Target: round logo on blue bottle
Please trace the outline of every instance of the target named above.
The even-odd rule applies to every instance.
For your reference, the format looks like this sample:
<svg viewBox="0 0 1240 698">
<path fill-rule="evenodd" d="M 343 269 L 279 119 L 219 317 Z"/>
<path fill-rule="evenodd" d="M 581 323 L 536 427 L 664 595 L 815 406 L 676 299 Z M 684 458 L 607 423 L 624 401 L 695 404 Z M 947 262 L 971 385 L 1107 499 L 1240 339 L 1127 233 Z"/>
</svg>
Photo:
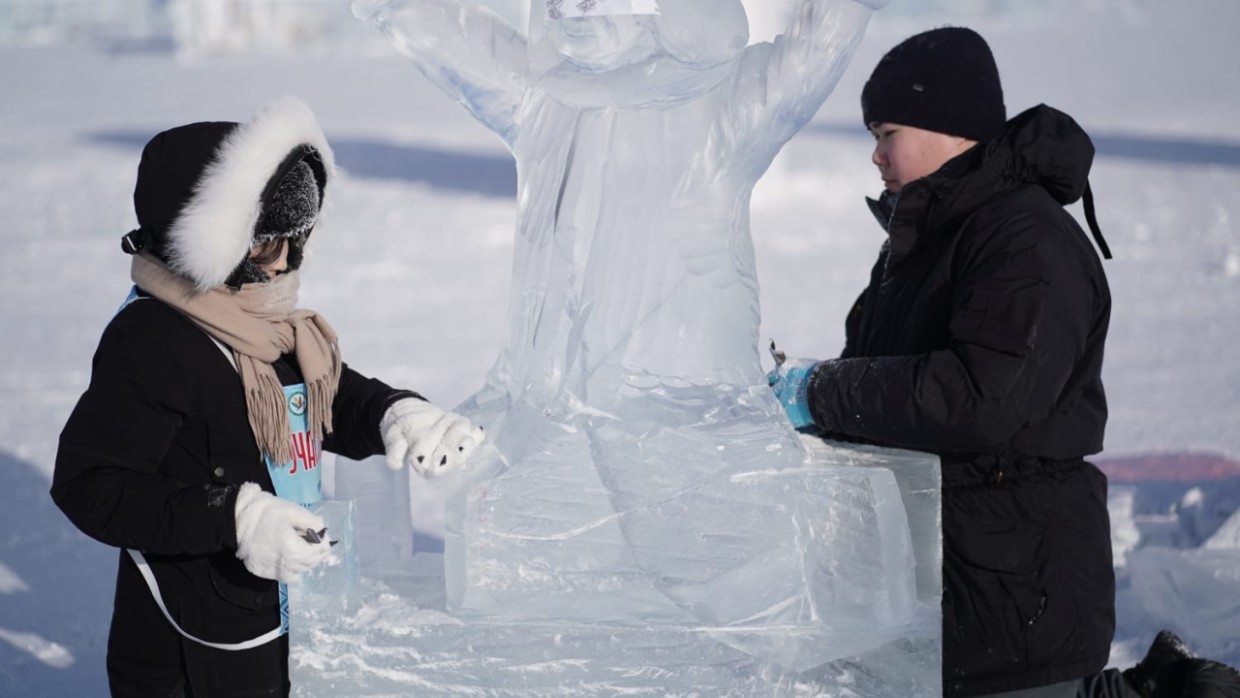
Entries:
<svg viewBox="0 0 1240 698">
<path fill-rule="evenodd" d="M 291 414 L 296 416 L 300 416 L 305 414 L 307 407 L 307 398 L 305 392 L 299 391 L 291 394 L 288 398 L 288 408 Z"/>
</svg>

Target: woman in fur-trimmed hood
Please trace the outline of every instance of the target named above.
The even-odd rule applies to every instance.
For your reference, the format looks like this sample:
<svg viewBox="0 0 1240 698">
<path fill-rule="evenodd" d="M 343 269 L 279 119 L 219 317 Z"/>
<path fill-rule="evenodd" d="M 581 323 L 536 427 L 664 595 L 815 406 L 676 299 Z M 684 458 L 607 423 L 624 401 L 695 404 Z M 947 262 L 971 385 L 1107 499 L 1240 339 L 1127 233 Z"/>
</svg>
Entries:
<svg viewBox="0 0 1240 698">
<path fill-rule="evenodd" d="M 133 292 L 105 330 L 94 358 L 91 381 L 61 434 L 52 487 L 53 500 L 84 533 L 121 550 L 107 661 L 111 692 L 118 696 L 287 695 L 287 618 L 280 615 L 284 585 L 330 557 L 329 533 L 311 507 L 322 497 L 318 463 L 322 448 L 355 459 L 386 453 L 393 469 L 407 464 L 426 477 L 463 465 L 481 440 L 481 431 L 464 418 L 437 408 L 414 392 L 392 388 L 347 367 L 331 325 L 316 312 L 297 308 L 299 269 L 334 173 L 333 154 L 310 108 L 299 100 L 285 99 L 268 106 L 249 122 L 198 122 L 156 134 L 142 152 L 134 198 L 139 227 L 123 237 L 122 248 L 132 256 Z"/>
</svg>

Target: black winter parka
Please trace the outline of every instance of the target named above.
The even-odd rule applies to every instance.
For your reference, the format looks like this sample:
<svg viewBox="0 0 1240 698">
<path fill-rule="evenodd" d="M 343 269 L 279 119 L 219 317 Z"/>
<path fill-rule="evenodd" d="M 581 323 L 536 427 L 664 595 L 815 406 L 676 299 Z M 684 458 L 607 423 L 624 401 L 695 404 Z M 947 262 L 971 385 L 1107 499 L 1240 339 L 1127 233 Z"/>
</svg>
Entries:
<svg viewBox="0 0 1240 698">
<path fill-rule="evenodd" d="M 1016 690 L 1079 678 L 1104 668 L 1114 629 L 1114 588 L 1105 477 L 1083 457 L 1101 451 L 1107 408 L 1100 375 L 1112 301 L 1104 272 L 1089 239 L 1063 207 L 1083 197 L 1094 150 L 1086 133 L 1068 116 L 1042 104 L 1012 119 L 1003 135 L 961 154 L 932 175 L 906 185 L 891 209 L 871 201 L 889 235 L 865 290 L 846 320 L 847 342 L 841 358 L 821 363 L 811 375 L 807 396 L 816 426 L 833 437 L 937 453 L 942 461 L 944 558 L 943 651 L 945 696 L 968 696 Z"/>
<path fill-rule="evenodd" d="M 93 361 L 91 380 L 61 434 L 52 487 L 53 500 L 83 532 L 108 545 L 142 551 L 151 567 L 168 610 L 185 631 L 211 643 L 236 643 L 263 635 L 280 623 L 278 583 L 251 575 L 236 557 L 235 501 L 239 484 L 253 481 L 269 492 L 275 491 L 249 425 L 241 378 L 219 346 L 183 315 L 158 300 L 147 298 L 131 303 L 116 315 L 104 332 Z M 122 550 L 109 645 L 109 674 L 114 694 L 169 695 L 169 681 L 188 674 L 194 695 L 232 695 L 231 688 L 252 690 L 267 684 L 277 695 L 288 688 L 280 641 L 242 652 L 208 650 L 177 635 L 158 610 L 133 561 Z M 416 393 L 396 390 L 345 367 L 333 405 L 333 432 L 324 439 L 323 448 L 356 460 L 383 452 L 378 425 L 389 403 Z M 274 365 L 285 385 L 301 382 L 295 361 L 286 356 Z"/>
</svg>

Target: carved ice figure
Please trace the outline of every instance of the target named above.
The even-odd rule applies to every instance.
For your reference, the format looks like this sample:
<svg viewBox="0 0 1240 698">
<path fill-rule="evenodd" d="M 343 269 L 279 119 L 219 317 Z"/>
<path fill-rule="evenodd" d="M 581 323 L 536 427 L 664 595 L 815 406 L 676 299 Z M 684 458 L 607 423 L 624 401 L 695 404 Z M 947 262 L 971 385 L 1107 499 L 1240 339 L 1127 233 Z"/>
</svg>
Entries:
<svg viewBox="0 0 1240 698">
<path fill-rule="evenodd" d="M 748 46 L 748 26 L 740 0 L 658 0 L 656 14 L 596 13 L 581 0 L 533 0 L 528 38 L 486 9 L 455 0 L 354 0 L 354 13 L 375 23 L 429 78 L 500 136 L 517 160 L 518 224 L 507 337 L 483 389 L 460 408 L 486 427 L 497 451 L 489 463 L 475 464 L 475 480 L 447 502 L 445 557 L 449 610 L 462 614 L 616 622 L 695 624 L 725 643 L 799 671 L 898 638 L 915 613 L 914 564 L 907 519 L 891 472 L 810 458 L 767 387 L 758 352 L 759 303 L 749 219 L 751 189 L 781 147 L 811 118 L 835 85 L 879 0 L 797 0 L 789 28 L 773 42 Z M 569 4 L 585 16 L 564 17 Z"/>
</svg>

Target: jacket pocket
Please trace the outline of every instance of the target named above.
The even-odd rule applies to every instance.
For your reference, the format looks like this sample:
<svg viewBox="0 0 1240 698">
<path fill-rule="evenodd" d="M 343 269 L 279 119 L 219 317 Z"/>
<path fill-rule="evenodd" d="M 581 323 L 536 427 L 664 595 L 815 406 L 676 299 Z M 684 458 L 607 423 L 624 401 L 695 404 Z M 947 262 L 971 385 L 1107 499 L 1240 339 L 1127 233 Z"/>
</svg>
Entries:
<svg viewBox="0 0 1240 698">
<path fill-rule="evenodd" d="M 976 678 L 1009 671 L 1038 661 L 1031 653 L 1030 632 L 1043 619 L 1048 607 L 1048 596 L 1040 574 L 1047 541 L 1041 527 L 1021 518 L 965 511 L 955 506 L 944 507 L 944 672 L 947 677 Z M 978 494 L 1003 503 L 1007 495 L 999 490 Z"/>
<path fill-rule="evenodd" d="M 1032 348 L 1045 303 L 1046 282 L 1039 277 L 1024 278 L 1003 278 L 976 284 L 968 289 L 951 322 L 950 329 L 953 337 L 959 341 L 980 346 L 1006 354 L 1022 356 L 1028 353 Z"/>
<path fill-rule="evenodd" d="M 278 585 L 275 581 L 259 578 L 250 573 L 232 551 L 226 551 L 211 556 L 208 565 L 210 584 L 216 595 L 222 600 L 233 606 L 249 610 L 261 610 L 273 608 L 279 604 L 279 596 Z"/>
</svg>

